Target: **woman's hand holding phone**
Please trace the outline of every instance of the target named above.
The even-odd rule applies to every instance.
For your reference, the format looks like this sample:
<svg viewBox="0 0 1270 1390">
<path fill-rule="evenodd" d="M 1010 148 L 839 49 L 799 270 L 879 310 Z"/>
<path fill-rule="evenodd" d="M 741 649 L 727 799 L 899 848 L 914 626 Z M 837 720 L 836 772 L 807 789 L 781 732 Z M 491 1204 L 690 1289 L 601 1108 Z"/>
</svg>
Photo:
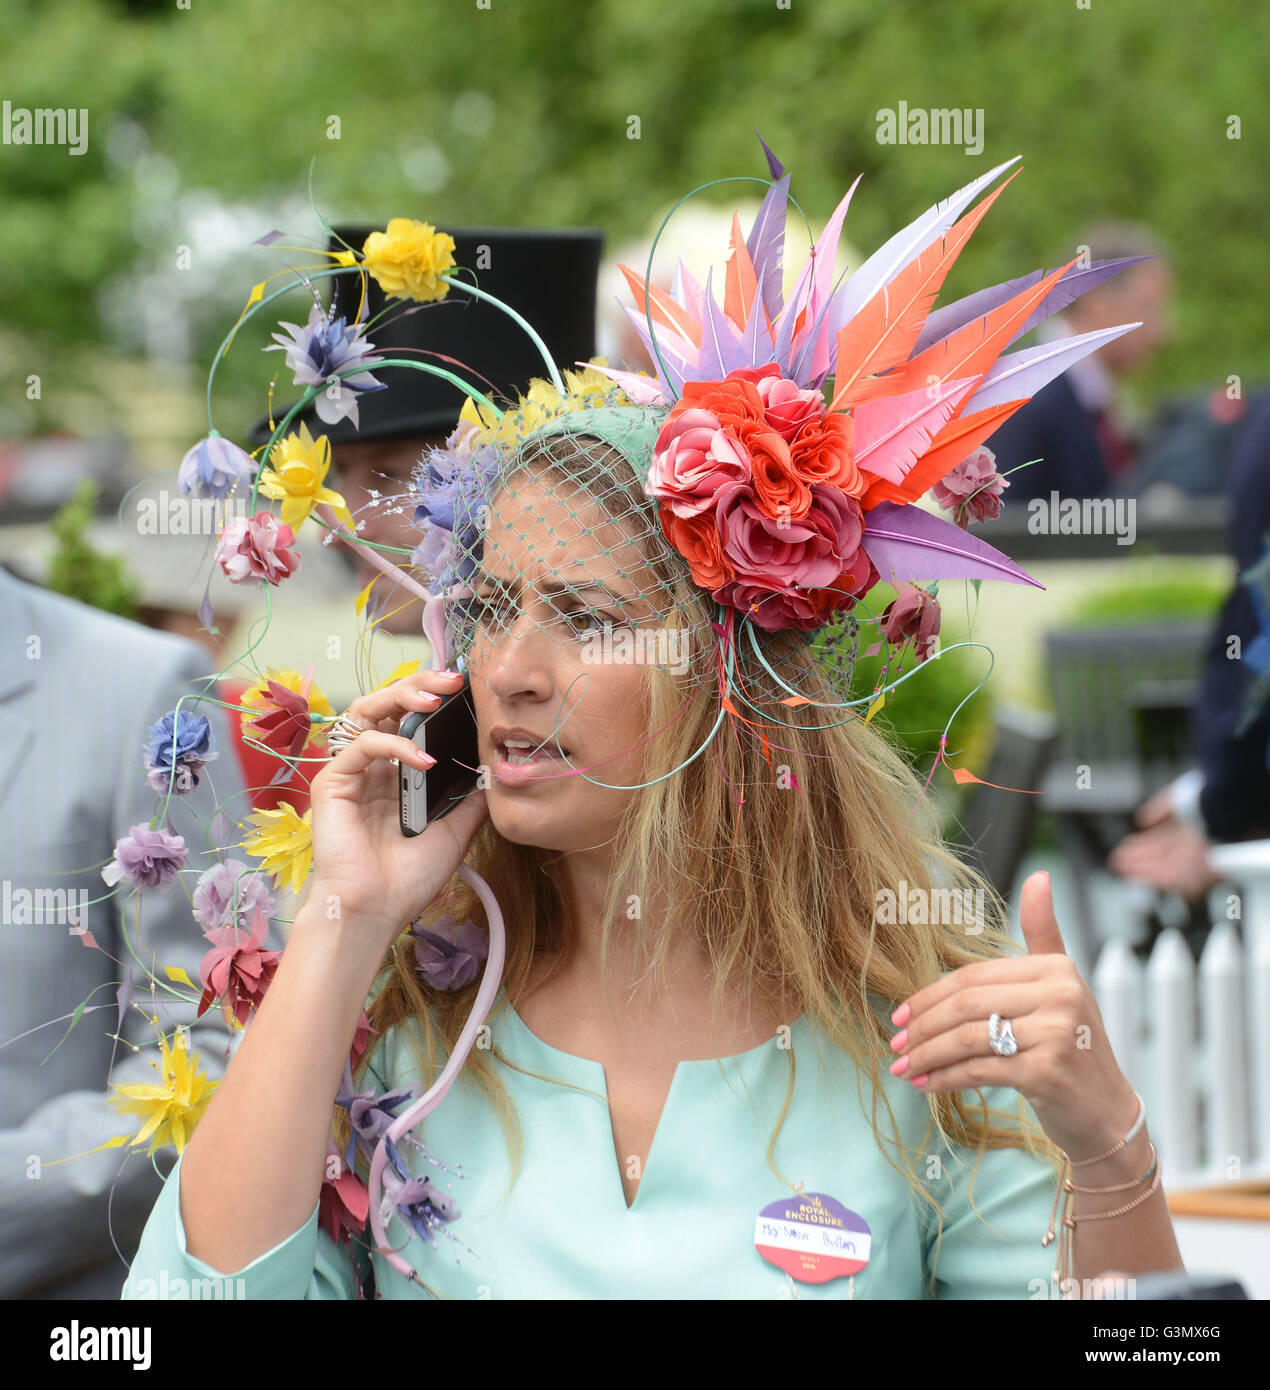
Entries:
<svg viewBox="0 0 1270 1390">
<path fill-rule="evenodd" d="M 366 729 L 329 761 L 312 782 L 313 876 L 306 912 L 354 924 L 372 950 L 382 956 L 402 929 L 429 904 L 449 881 L 488 813 L 484 791 L 476 790 L 444 818 L 432 822 L 420 836 L 403 836 L 400 826 L 399 771 L 388 759 L 396 757 L 404 768 L 428 768 L 435 761 L 397 731 L 406 715 L 434 710 L 442 697 L 462 688 L 463 676 L 423 670 L 355 700 L 346 713 Z"/>
</svg>

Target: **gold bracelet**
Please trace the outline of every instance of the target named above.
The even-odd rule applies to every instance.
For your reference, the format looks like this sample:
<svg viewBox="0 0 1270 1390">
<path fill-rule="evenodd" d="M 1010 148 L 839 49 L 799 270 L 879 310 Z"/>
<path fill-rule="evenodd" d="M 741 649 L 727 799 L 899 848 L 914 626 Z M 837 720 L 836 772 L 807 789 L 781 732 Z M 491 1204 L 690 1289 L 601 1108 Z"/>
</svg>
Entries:
<svg viewBox="0 0 1270 1390">
<path fill-rule="evenodd" d="M 1145 1106 L 1141 1096 L 1135 1092 L 1138 1103 L 1138 1111 L 1134 1122 L 1121 1140 L 1104 1152 L 1087 1159 L 1072 1161 L 1064 1150 L 1060 1150 L 1063 1162 L 1046 1233 L 1041 1243 L 1044 1248 L 1056 1239 L 1055 1221 L 1059 1211 L 1060 1202 L 1064 1202 L 1064 1214 L 1059 1224 L 1059 1230 L 1066 1232 L 1067 1238 L 1059 1240 L 1058 1270 L 1060 1278 L 1065 1278 L 1064 1268 L 1069 1269 L 1075 1221 L 1071 1213 L 1071 1193 L 1077 1190 L 1070 1180 L 1070 1173 L 1073 1168 L 1089 1166 L 1111 1157 L 1129 1144 L 1142 1128 L 1145 1121 Z M 1159 1173 L 1152 1144 L 1152 1163 L 1144 1177 L 1126 1185 L 1114 1185 L 1100 1190 L 1108 1191 L 1123 1190 L 1128 1186 L 1137 1186 L 1154 1172 L 1155 1177 L 1150 1189 L 1127 1206 L 1114 1212 L 1082 1217 L 1082 1220 L 1103 1219 L 1122 1214 L 1148 1198 L 1159 1185 Z M 1093 1192 L 1101 1189 L 1086 1189 Z"/>
<path fill-rule="evenodd" d="M 1075 1185 L 1069 1179 L 1063 1182 L 1064 1191 L 1092 1194 L 1122 1191 L 1132 1189 L 1151 1179 L 1157 1167 L 1158 1159 L 1154 1144 L 1149 1141 L 1149 1146 L 1151 1153 L 1151 1161 L 1146 1171 L 1138 1178 L 1121 1183 L 1097 1187 Z"/>
<path fill-rule="evenodd" d="M 1060 1283 L 1071 1276 L 1073 1246 L 1077 1218 L 1068 1210 L 1061 1223 L 1067 1238 L 1059 1241 L 1060 1250 L 1058 1269 Z M 1161 1173 L 1157 1167 L 1152 1181 L 1148 1189 L 1126 1204 L 1110 1212 L 1084 1214 L 1078 1219 L 1082 1222 L 1109 1219 L 1125 1214 L 1146 1201 L 1159 1190 Z"/>
</svg>

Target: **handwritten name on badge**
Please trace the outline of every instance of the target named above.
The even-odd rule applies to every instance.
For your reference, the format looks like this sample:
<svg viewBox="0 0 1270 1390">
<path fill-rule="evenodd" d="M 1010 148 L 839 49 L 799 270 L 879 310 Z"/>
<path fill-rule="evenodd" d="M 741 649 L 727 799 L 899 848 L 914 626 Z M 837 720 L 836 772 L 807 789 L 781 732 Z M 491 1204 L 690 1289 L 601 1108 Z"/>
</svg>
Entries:
<svg viewBox="0 0 1270 1390">
<path fill-rule="evenodd" d="M 761 1211 L 756 1221 L 754 1243 L 761 1256 L 800 1282 L 820 1283 L 858 1273 L 867 1266 L 870 1255 L 871 1231 L 864 1219 L 828 1195 L 817 1193 L 798 1193 L 770 1204 Z"/>
</svg>

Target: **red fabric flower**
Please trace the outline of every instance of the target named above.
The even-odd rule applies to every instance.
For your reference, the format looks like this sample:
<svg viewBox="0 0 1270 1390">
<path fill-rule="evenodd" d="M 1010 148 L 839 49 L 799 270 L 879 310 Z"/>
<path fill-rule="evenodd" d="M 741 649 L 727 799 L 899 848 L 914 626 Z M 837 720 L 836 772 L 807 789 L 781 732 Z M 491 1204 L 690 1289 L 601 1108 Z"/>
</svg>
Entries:
<svg viewBox="0 0 1270 1390">
<path fill-rule="evenodd" d="M 898 644 L 910 639 L 914 641 L 917 662 L 920 663 L 932 656 L 941 621 L 941 609 L 938 601 L 932 594 L 910 583 L 902 583 L 897 588 L 897 597 L 884 609 L 880 619 L 880 627 L 889 644 Z"/>
<path fill-rule="evenodd" d="M 251 702 L 259 712 L 253 716 L 249 731 L 253 737 L 271 749 L 293 758 L 299 756 L 313 731 L 308 698 L 272 679 L 266 681 L 266 694 Z"/>
<path fill-rule="evenodd" d="M 336 1244 L 349 1241 L 365 1229 L 369 1208 L 369 1193 L 364 1183 L 351 1169 L 332 1141 L 328 1143 L 326 1171 L 319 1198 L 319 1225 Z"/>
<path fill-rule="evenodd" d="M 201 962 L 200 975 L 204 990 L 196 1015 L 201 1017 L 216 999 L 223 999 L 229 1004 L 238 1023 L 245 1027 L 254 1008 L 259 1006 L 276 971 L 282 952 L 264 949 L 269 920 L 262 911 L 256 910 L 250 932 L 233 925 L 203 933 L 212 946 Z"/>
</svg>

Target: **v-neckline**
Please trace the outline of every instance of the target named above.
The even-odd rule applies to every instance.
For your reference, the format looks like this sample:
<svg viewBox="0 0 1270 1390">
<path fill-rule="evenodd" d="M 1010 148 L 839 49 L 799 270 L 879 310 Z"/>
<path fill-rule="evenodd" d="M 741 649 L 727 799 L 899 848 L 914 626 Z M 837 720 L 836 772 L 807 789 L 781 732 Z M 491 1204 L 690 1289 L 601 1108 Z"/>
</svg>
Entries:
<svg viewBox="0 0 1270 1390">
<path fill-rule="evenodd" d="M 622 1180 L 621 1160 L 617 1152 L 606 1070 L 603 1063 L 564 1051 L 545 1041 L 527 1025 L 503 990 L 500 998 L 509 1019 L 522 1040 L 564 1074 L 564 1079 L 596 1093 L 602 1098 L 608 1123 L 608 1150 L 612 1160 L 609 1170 L 616 1184 L 619 1209 L 626 1214 L 634 1213 L 647 1186 L 659 1140 L 665 1127 L 665 1120 L 688 1069 L 712 1066 L 738 1067 L 743 1073 L 775 1043 L 774 1036 L 744 1052 L 722 1058 L 682 1059 L 677 1063 L 658 1118 L 634 1198 L 627 1204 Z M 790 1026 L 791 1033 L 803 1024 L 805 1015 L 801 1015 Z"/>
</svg>

